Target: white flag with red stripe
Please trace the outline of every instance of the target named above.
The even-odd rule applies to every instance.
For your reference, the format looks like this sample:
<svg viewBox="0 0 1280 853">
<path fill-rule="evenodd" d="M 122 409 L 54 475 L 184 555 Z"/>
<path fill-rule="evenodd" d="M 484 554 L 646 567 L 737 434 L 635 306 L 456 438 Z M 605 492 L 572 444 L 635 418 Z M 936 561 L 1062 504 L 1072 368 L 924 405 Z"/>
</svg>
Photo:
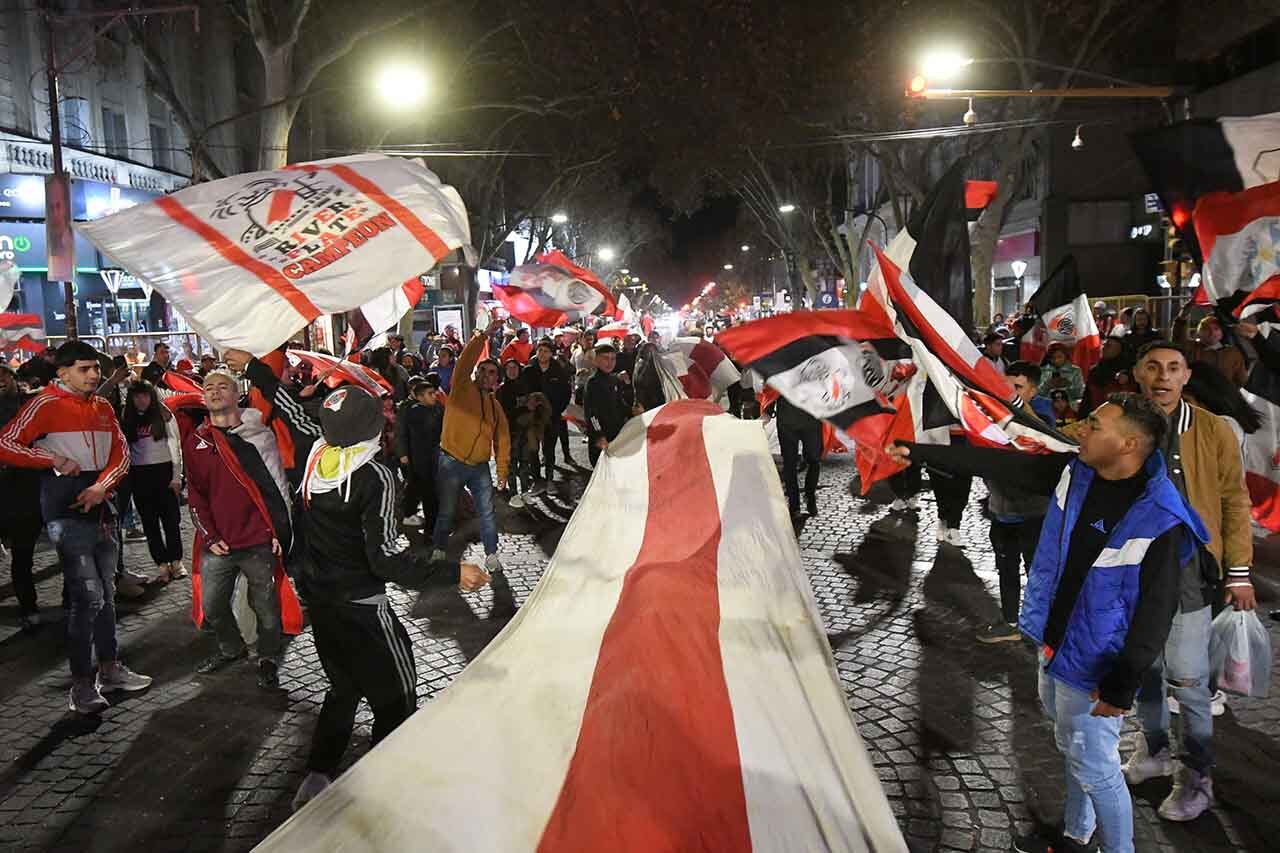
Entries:
<svg viewBox="0 0 1280 853">
<path fill-rule="evenodd" d="M 0 313 L 0 348 L 19 348 L 34 351 L 44 350 L 46 335 L 41 318 L 35 314 L 4 313 Z"/>
<path fill-rule="evenodd" d="M 741 379 L 740 371 L 717 345 L 702 338 L 694 337 L 680 337 L 674 339 L 671 345 L 662 355 L 669 371 L 679 379 L 688 397 L 695 399 L 718 399 L 732 385 Z"/>
<path fill-rule="evenodd" d="M 278 171 L 249 173 L 193 186 L 93 222 L 76 223 L 76 228 L 116 263 L 163 295 L 195 330 L 220 349 L 233 347 L 264 356 L 318 316 L 354 310 L 382 294 L 417 281 L 448 254 L 470 241 L 466 210 L 458 193 L 417 161 L 378 155 L 361 155 L 283 167 Z"/>
<path fill-rule="evenodd" d="M 378 372 L 367 368 L 357 362 L 340 358 L 330 355 L 303 350 L 290 349 L 285 352 L 290 366 L 295 367 L 305 364 L 311 368 L 314 382 L 323 380 L 330 389 L 345 384 L 353 384 L 361 386 L 375 396 L 384 396 L 392 393 L 392 386 Z"/>
<path fill-rule="evenodd" d="M 705 401 L 674 402 L 631 419 L 603 456 L 540 584 L 504 629 L 451 684 L 257 847 L 259 851 L 447 850 L 558 853 L 562 851 L 906 851 L 906 845 L 852 718 L 790 523 L 778 476 L 758 422 L 737 420 Z"/>
</svg>

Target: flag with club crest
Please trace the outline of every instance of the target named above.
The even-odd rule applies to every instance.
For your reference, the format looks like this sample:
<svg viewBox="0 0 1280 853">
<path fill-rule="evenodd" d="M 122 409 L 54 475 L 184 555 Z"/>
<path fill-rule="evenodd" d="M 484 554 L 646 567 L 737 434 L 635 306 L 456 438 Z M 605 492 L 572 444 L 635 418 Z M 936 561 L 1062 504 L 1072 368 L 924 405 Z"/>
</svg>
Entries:
<svg viewBox="0 0 1280 853">
<path fill-rule="evenodd" d="M 561 326 L 597 313 L 617 318 L 618 306 L 609 290 L 594 272 L 577 265 L 558 250 L 539 255 L 534 262 L 516 267 L 506 285 L 493 284 L 493 293 L 511 315 L 532 326 L 548 328 Z"/>
<path fill-rule="evenodd" d="M 1037 323 L 1021 338 L 1020 359 L 1039 365 L 1051 345 L 1060 344 L 1070 348 L 1070 360 L 1087 376 L 1092 367 L 1101 359 L 1101 338 L 1087 295 L 1080 280 L 1077 263 L 1073 255 L 1067 255 L 1044 281 L 1028 302 L 1038 316 Z"/>
<path fill-rule="evenodd" d="M 1194 211 L 1194 225 L 1204 260 L 1202 280 L 1206 295 L 1212 303 L 1233 303 L 1235 316 L 1247 317 L 1280 301 L 1280 181 L 1257 186 L 1239 193 L 1209 193 L 1199 198 Z"/>
<path fill-rule="evenodd" d="M 285 352 L 285 356 L 290 366 L 295 367 L 305 364 L 310 367 L 314 381 L 319 381 L 321 377 L 329 388 L 335 388 L 345 384 L 359 385 L 377 397 L 389 395 L 393 390 L 389 382 L 376 371 L 368 368 L 356 362 L 321 353 L 302 350 L 290 349 Z"/>
<path fill-rule="evenodd" d="M 605 451 L 542 579 L 509 623 L 450 684 L 261 843 L 257 851 L 450 850 L 558 853 L 565 851 L 830 851 L 834 853 L 906 853 L 907 848 L 876 771 L 855 726 L 794 534 L 776 469 L 758 424 L 734 418 L 707 401 L 683 399 L 632 418 Z"/>
<path fill-rule="evenodd" d="M 900 269 L 877 248 L 876 252 L 898 337 L 910 346 L 920 375 L 927 379 L 939 399 L 971 444 L 1037 453 L 1076 451 L 1075 443 L 1025 410 L 1010 384 L 981 353 L 956 322 L 913 282 L 909 273 Z M 897 438 L 915 440 L 918 435 L 931 433 L 942 425 L 930 422 L 927 391 L 920 378 L 914 378 L 910 393 L 897 397 L 898 417 L 867 458 L 858 457 L 864 492 L 877 480 L 894 473 L 893 466 L 884 465 L 876 452 Z"/>
<path fill-rule="evenodd" d="M 279 170 L 244 174 L 199 184 L 77 227 L 103 254 L 164 296 L 195 330 L 219 349 L 238 348 L 262 357 L 320 315 L 348 312 L 387 292 L 412 284 L 449 254 L 470 242 L 467 214 L 459 194 L 418 161 L 379 155 L 361 155 L 286 166 Z"/>
</svg>

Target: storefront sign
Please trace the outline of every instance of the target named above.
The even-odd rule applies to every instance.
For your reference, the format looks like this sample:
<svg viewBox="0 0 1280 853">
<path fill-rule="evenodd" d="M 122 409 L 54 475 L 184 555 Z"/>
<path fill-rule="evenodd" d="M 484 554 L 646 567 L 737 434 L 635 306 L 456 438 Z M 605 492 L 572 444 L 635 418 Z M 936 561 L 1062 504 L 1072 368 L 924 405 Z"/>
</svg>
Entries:
<svg viewBox="0 0 1280 853">
<path fill-rule="evenodd" d="M 156 193 L 91 181 L 73 180 L 71 184 L 71 216 L 78 221 L 93 220 L 159 197 Z M 0 218 L 17 219 L 46 219 L 45 192 L 46 174 L 0 174 Z"/>
</svg>

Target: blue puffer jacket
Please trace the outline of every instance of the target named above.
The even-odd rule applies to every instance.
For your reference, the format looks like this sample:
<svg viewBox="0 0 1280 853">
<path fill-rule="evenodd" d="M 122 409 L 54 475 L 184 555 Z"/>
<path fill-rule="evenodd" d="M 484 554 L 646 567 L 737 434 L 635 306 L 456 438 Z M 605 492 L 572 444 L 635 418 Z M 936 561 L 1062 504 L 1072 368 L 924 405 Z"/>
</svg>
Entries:
<svg viewBox="0 0 1280 853">
<path fill-rule="evenodd" d="M 1180 565 L 1190 561 L 1197 546 L 1208 542 L 1208 534 L 1198 516 L 1168 478 L 1162 454 L 1153 452 L 1145 465 L 1149 479 L 1142 494 L 1112 531 L 1106 545 L 1090 569 L 1068 621 L 1062 642 L 1048 663 L 1048 674 L 1085 692 L 1095 689 L 1123 648 L 1138 599 L 1141 564 L 1152 541 L 1179 524 L 1188 532 L 1181 540 Z M 1065 469 L 1047 513 L 1025 591 L 1019 626 L 1023 633 L 1041 645 L 1054 597 L 1067 559 L 1071 536 L 1096 471 L 1075 459 Z"/>
</svg>

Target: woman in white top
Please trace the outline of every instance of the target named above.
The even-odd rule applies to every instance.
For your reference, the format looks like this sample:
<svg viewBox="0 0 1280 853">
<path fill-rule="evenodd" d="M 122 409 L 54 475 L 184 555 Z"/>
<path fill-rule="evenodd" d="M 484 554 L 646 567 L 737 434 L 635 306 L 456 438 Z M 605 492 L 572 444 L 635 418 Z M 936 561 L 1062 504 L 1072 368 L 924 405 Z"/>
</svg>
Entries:
<svg viewBox="0 0 1280 853">
<path fill-rule="evenodd" d="M 184 548 L 181 537 L 179 499 L 182 481 L 181 441 L 177 422 L 172 413 L 162 403 L 155 387 L 143 380 L 130 385 L 122 415 L 122 428 L 130 449 L 131 464 L 129 478 L 134 502 L 142 523 L 151 555 L 161 571 L 155 580 L 162 582 L 188 576 L 183 562 Z"/>
</svg>

